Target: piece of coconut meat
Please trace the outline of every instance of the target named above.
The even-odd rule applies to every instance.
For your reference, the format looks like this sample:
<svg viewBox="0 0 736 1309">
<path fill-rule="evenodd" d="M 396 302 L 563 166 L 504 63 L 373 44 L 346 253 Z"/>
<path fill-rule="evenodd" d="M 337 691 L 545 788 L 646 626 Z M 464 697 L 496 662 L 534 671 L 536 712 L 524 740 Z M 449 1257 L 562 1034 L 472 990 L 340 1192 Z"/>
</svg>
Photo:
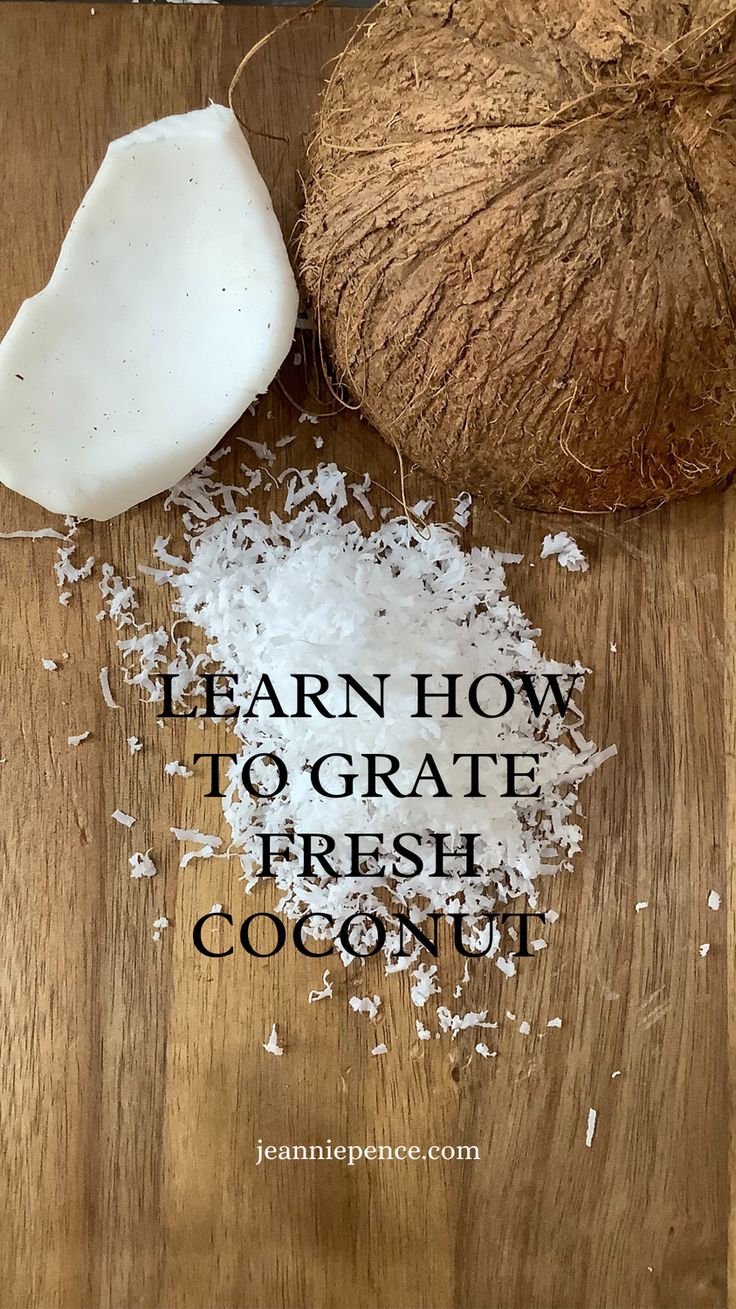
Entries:
<svg viewBox="0 0 736 1309">
<path fill-rule="evenodd" d="M 232 111 L 220 104 L 156 121 L 111 143 L 103 162 L 71 224 L 49 282 L 41 292 L 24 302 L 0 347 L 0 480 L 53 512 L 105 520 L 174 484 L 211 450 L 252 401 L 267 388 L 292 344 L 299 298 L 284 242 L 266 187 Z"/>
</svg>

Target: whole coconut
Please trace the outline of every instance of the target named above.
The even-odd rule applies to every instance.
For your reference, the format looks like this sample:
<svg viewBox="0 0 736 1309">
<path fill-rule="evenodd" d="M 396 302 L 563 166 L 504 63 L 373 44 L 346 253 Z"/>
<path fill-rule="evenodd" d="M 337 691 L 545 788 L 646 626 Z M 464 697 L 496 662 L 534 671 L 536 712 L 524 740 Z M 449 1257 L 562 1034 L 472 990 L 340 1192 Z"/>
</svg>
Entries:
<svg viewBox="0 0 736 1309">
<path fill-rule="evenodd" d="M 601 0 L 385 0 L 361 26 L 326 86 L 314 142 L 301 245 L 301 272 L 335 371 L 375 427 L 405 455 L 440 476 L 503 502 L 544 509 L 601 510 L 652 504 L 697 492 L 724 479 L 736 466 L 736 23 L 727 1 L 629 0 L 625 6 Z"/>
</svg>

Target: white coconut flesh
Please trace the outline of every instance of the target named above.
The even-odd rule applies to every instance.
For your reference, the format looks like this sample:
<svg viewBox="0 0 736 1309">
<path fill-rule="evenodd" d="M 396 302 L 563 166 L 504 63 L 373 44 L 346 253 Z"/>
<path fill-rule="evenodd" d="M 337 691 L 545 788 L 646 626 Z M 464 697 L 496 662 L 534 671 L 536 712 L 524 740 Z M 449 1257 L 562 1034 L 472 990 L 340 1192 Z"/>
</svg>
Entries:
<svg viewBox="0 0 736 1309">
<path fill-rule="evenodd" d="M 271 199 L 232 111 L 214 104 L 208 108 L 154 122 L 110 144 L 102 164 L 72 222 L 47 286 L 22 305 L 0 347 L 0 478 L 9 487 L 54 512 L 105 520 L 174 484 L 202 459 L 272 381 L 293 340 L 298 304 L 296 284 Z"/>
</svg>

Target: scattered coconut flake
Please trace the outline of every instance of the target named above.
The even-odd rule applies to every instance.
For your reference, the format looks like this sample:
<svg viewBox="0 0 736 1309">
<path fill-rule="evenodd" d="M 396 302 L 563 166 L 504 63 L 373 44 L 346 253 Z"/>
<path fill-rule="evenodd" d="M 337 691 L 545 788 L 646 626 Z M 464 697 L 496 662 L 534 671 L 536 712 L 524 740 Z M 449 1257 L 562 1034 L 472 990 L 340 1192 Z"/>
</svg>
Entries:
<svg viewBox="0 0 736 1309">
<path fill-rule="evenodd" d="M 101 566 L 102 577 L 98 584 L 100 592 L 103 598 L 104 606 L 102 613 L 107 615 L 119 629 L 134 623 L 133 613 L 138 607 L 136 596 L 132 587 L 124 583 L 121 577 L 117 575 L 111 564 L 104 562 Z"/>
<path fill-rule="evenodd" d="M 65 540 L 67 543 L 57 548 L 57 561 L 54 565 L 54 571 L 56 575 L 57 583 L 61 589 L 66 581 L 75 584 L 91 575 L 95 562 L 95 556 L 88 557 L 85 563 L 79 567 L 71 563 L 71 557 L 76 551 L 78 544 L 74 538 L 76 530 L 75 527 Z"/>
<path fill-rule="evenodd" d="M 431 1033 L 419 1019 L 415 1019 L 415 1025 L 418 1039 L 421 1041 L 430 1040 L 431 1038 Z"/>
<path fill-rule="evenodd" d="M 588 571 L 589 565 L 585 556 L 573 538 L 565 531 L 561 531 L 555 535 L 547 534 L 544 539 L 541 552 L 541 558 L 556 556 L 560 566 L 570 571 Z"/>
<path fill-rule="evenodd" d="M 296 436 L 290 435 L 281 438 L 275 442 L 276 448 L 283 448 L 294 442 L 297 439 Z"/>
<path fill-rule="evenodd" d="M 68 606 L 69 603 L 72 597 L 72 591 L 65 590 L 59 593 L 58 602 L 63 606 Z"/>
<path fill-rule="evenodd" d="M 374 1047 L 371 1052 L 372 1056 L 379 1056 L 388 1053 L 388 1048 L 385 1044 L 381 1043 Z"/>
<path fill-rule="evenodd" d="M 699 953 L 701 957 L 705 957 L 709 953 L 710 947 L 710 943 L 704 943 L 699 946 Z"/>
<path fill-rule="evenodd" d="M 135 824 L 136 820 L 133 816 L 127 815 L 123 811 L 116 809 L 111 816 L 115 821 L 122 825 L 130 828 Z"/>
<path fill-rule="evenodd" d="M 158 536 L 153 543 L 152 551 L 154 556 L 159 562 L 176 567 L 182 567 L 186 566 L 185 561 L 181 556 L 171 554 L 167 548 L 169 543 L 170 537 Z M 221 457 L 228 451 L 222 450 L 217 457 Z M 209 458 L 214 461 L 213 456 Z"/>
<path fill-rule="evenodd" d="M 192 851 L 187 852 L 180 861 L 179 867 L 184 870 L 189 863 L 197 859 L 208 859 L 215 856 L 215 848 L 211 845 L 205 844 Z"/>
<path fill-rule="evenodd" d="M 169 926 L 169 920 L 164 916 L 162 916 L 153 921 L 153 927 L 154 929 L 152 938 L 155 942 L 160 940 L 162 931 Z"/>
<path fill-rule="evenodd" d="M 587 1147 L 591 1148 L 596 1126 L 597 1114 L 596 1108 L 590 1108 L 588 1113 L 585 1143 Z"/>
<path fill-rule="evenodd" d="M 269 1053 L 273 1055 L 280 1056 L 285 1052 L 278 1042 L 277 1026 L 275 1021 L 272 1026 L 271 1032 L 266 1043 L 263 1043 L 263 1048 Z"/>
<path fill-rule="evenodd" d="M 144 575 L 152 577 L 156 585 L 160 586 L 168 583 L 173 575 L 172 569 L 162 569 L 138 563 L 138 572 Z M 102 611 L 96 615 L 100 621 L 106 616 L 105 611 Z"/>
<path fill-rule="evenodd" d="M 546 948 L 548 943 L 542 938 L 536 938 L 531 942 L 531 946 L 534 951 L 540 951 Z"/>
<path fill-rule="evenodd" d="M 262 460 L 269 465 L 274 465 L 276 458 L 275 453 L 265 443 L 249 440 L 238 436 L 237 440 L 249 447 L 255 453 L 256 457 Z"/>
<path fill-rule="evenodd" d="M 42 659 L 42 666 L 45 670 L 50 671 L 57 671 L 59 666 L 56 662 L 50 659 Z"/>
<path fill-rule="evenodd" d="M 221 914 L 223 909 L 223 905 L 219 903 L 213 904 L 210 912 L 213 914 Z"/>
<path fill-rule="evenodd" d="M 721 905 L 721 896 L 717 891 L 711 890 L 709 894 L 707 902 L 708 908 L 715 911 L 720 909 Z"/>
<path fill-rule="evenodd" d="M 516 972 L 516 966 L 512 960 L 499 955 L 495 960 L 496 966 L 508 977 L 514 976 Z"/>
<path fill-rule="evenodd" d="M 371 1020 L 375 1020 L 380 1006 L 382 1002 L 380 996 L 376 995 L 372 997 L 366 997 L 360 998 L 356 996 L 350 997 L 349 1002 L 350 1007 L 354 1012 L 366 1014 Z"/>
<path fill-rule="evenodd" d="M 164 771 L 167 776 L 180 776 L 186 778 L 193 776 L 193 772 L 179 761 L 169 761 L 164 766 Z"/>
<path fill-rule="evenodd" d="M 362 484 L 356 483 L 349 484 L 349 487 L 356 501 L 363 509 L 369 519 L 373 520 L 375 516 L 374 510 L 367 493 L 370 490 L 371 482 L 370 474 L 366 473 Z"/>
<path fill-rule="evenodd" d="M 487 1022 L 487 1011 L 473 1012 L 467 1012 L 463 1014 L 453 1014 L 444 1006 L 439 1006 L 437 1010 L 437 1017 L 441 1030 L 446 1033 L 450 1032 L 454 1041 L 460 1031 L 475 1027 L 488 1028 L 495 1028 L 497 1024 Z"/>
<path fill-rule="evenodd" d="M 462 492 L 454 501 L 456 507 L 453 516 L 453 521 L 463 528 L 467 527 L 469 520 L 472 504 L 472 496 L 467 492 Z"/>
<path fill-rule="evenodd" d="M 546 911 L 544 916 L 547 923 L 553 923 L 559 920 L 560 915 L 558 911 L 552 909 Z"/>
<path fill-rule="evenodd" d="M 78 746 L 84 741 L 89 738 L 91 734 L 90 731 L 86 731 L 80 734 L 68 736 L 67 741 L 68 745 L 74 747 Z"/>
<path fill-rule="evenodd" d="M 222 839 L 216 836 L 206 835 L 195 829 L 183 829 L 171 827 L 171 831 L 179 841 L 194 841 L 207 846 L 217 847 L 222 844 Z"/>
<path fill-rule="evenodd" d="M 299 417 L 299 423 L 301 424 L 306 422 L 317 425 L 319 421 L 319 416 L 306 412 L 302 412 Z"/>
<path fill-rule="evenodd" d="M 411 975 L 415 980 L 411 988 L 411 998 L 415 1006 L 422 1007 L 430 996 L 440 992 L 441 988 L 438 983 L 436 975 L 438 970 L 436 965 L 419 964 Z"/>
<path fill-rule="evenodd" d="M 556 1017 L 549 1020 L 546 1024 L 548 1028 L 562 1028 L 562 1021 L 561 1017 Z"/>
<path fill-rule="evenodd" d="M 617 653 L 617 644 L 612 642 L 609 647 L 611 653 Z"/>
<path fill-rule="evenodd" d="M 160 700 L 163 688 L 153 680 L 155 675 L 162 671 L 178 674 L 182 669 L 181 658 L 170 659 L 166 656 L 170 645 L 170 635 L 161 627 L 156 631 L 145 631 L 140 635 L 123 638 L 117 641 L 118 649 L 122 652 L 125 665 L 132 659 L 133 667 L 124 665 L 124 679 L 127 684 L 135 685 L 147 692 L 149 702 Z M 180 702 L 182 694 L 196 680 L 196 667 L 190 664 L 182 681 L 176 679 L 173 686 L 172 698 L 176 704 Z"/>
<path fill-rule="evenodd" d="M 135 754 L 142 750 L 143 746 L 142 742 L 135 736 L 127 737 L 127 743 L 131 754 Z"/>
<path fill-rule="evenodd" d="M 131 870 L 130 877 L 136 879 L 154 877 L 158 871 L 150 856 L 150 850 L 145 852 L 135 852 L 129 859 Z"/>
<path fill-rule="evenodd" d="M 422 519 L 426 518 L 433 507 L 435 502 L 431 499 L 421 499 L 411 506 L 411 511 L 414 516 Z"/>
<path fill-rule="evenodd" d="M 486 1044 L 482 1042 L 476 1043 L 475 1049 L 476 1053 L 483 1057 L 484 1059 L 496 1057 L 496 1052 L 492 1052 Z"/>
<path fill-rule="evenodd" d="M 104 701 L 108 708 L 112 709 L 116 709 L 120 707 L 115 701 L 112 694 L 109 682 L 108 668 L 104 666 L 99 669 L 99 678 Z"/>
<path fill-rule="evenodd" d="M 252 469 L 244 464 L 240 464 L 240 471 L 247 475 L 248 479 L 247 487 L 245 489 L 247 494 L 260 487 L 263 482 L 263 470 L 260 468 Z"/>
<path fill-rule="evenodd" d="M 640 901 L 635 904 L 635 909 L 636 913 L 638 913 L 649 907 L 649 902 L 645 901 Z"/>
<path fill-rule="evenodd" d="M 521 1022 L 519 1026 L 519 1030 L 520 1034 L 525 1035 L 529 1035 L 531 1030 L 529 1022 L 525 1020 Z"/>
<path fill-rule="evenodd" d="M 333 985 L 330 979 L 330 974 L 329 970 L 325 970 L 323 975 L 322 984 L 322 989 L 310 990 L 308 994 L 308 1003 L 311 1004 L 333 996 Z"/>
<path fill-rule="evenodd" d="M 621 1070 L 615 1070 L 611 1076 L 613 1080 L 617 1077 L 621 1076 Z"/>
<path fill-rule="evenodd" d="M 17 530 L 10 532 L 0 532 L 0 539 L 18 539 L 22 538 L 34 540 L 48 538 L 57 539 L 63 541 L 67 541 L 67 536 L 53 528 L 44 528 L 40 529 Z"/>
</svg>

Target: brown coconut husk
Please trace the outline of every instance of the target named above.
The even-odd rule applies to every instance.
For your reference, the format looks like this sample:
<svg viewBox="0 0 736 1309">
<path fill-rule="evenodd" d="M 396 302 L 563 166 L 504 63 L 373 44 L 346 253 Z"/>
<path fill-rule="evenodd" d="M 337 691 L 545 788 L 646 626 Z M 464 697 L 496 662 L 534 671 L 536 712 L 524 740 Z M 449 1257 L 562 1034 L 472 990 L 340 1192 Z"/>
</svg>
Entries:
<svg viewBox="0 0 736 1309">
<path fill-rule="evenodd" d="M 336 380 L 387 439 L 414 462 L 497 503 L 588 512 L 662 503 L 720 483 L 736 469 L 736 12 L 727 3 L 633 0 L 626 10 L 607 0 L 385 0 L 361 25 L 327 84 L 310 156 L 312 170 L 300 242 L 301 273 Z"/>
</svg>

